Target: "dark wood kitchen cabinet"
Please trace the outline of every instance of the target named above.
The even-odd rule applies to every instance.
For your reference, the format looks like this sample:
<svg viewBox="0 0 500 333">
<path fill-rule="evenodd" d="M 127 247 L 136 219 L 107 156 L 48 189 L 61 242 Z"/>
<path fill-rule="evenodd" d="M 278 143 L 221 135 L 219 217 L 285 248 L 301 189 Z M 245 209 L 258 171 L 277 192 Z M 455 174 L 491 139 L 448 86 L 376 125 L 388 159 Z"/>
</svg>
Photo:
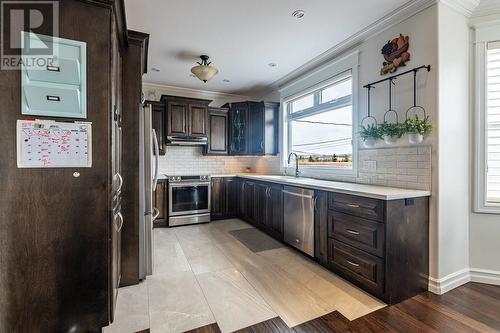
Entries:
<svg viewBox="0 0 500 333">
<path fill-rule="evenodd" d="M 241 218 L 250 224 L 255 225 L 255 198 L 254 194 L 255 190 L 255 182 L 246 180 L 241 180 L 240 204 L 240 208 Z"/>
<path fill-rule="evenodd" d="M 278 240 L 282 240 L 283 236 L 283 196 L 282 192 L 283 186 L 279 184 L 275 184 L 257 181 L 253 184 L 253 214 L 246 214 L 250 217 L 248 221 L 251 222 L 255 226 L 261 229 Z"/>
<path fill-rule="evenodd" d="M 163 95 L 162 94 L 161 101 L 166 106 L 166 127 L 167 145 L 168 143 L 168 137 L 172 136 L 176 137 L 185 138 L 190 137 L 194 138 L 207 137 L 208 119 L 208 106 L 211 100 L 198 99 L 175 96 Z"/>
<path fill-rule="evenodd" d="M 145 104 L 151 104 L 152 110 L 152 126 L 156 133 L 159 147 L 159 155 L 165 155 L 166 135 L 165 136 L 166 116 L 166 107 L 164 103 L 157 101 L 146 101 Z"/>
<path fill-rule="evenodd" d="M 279 151 L 278 147 L 279 117 L 279 103 L 265 102 L 248 102 L 227 103 L 223 107 L 229 108 L 229 155 L 276 155 Z"/>
<path fill-rule="evenodd" d="M 322 191 L 315 191 L 315 258 L 318 262 L 320 264 L 324 266 L 328 266 L 328 192 Z"/>
<path fill-rule="evenodd" d="M 231 218 L 237 216 L 238 212 L 238 206 L 239 188 L 237 179 L 233 177 L 217 177 L 211 179 L 211 219 L 214 220 Z"/>
<path fill-rule="evenodd" d="M 208 108 L 208 144 L 206 148 L 205 146 L 204 153 L 206 155 L 228 155 L 228 141 L 229 137 L 228 132 L 228 109 L 224 108 Z"/>
<path fill-rule="evenodd" d="M 155 190 L 153 194 L 153 207 L 158 209 L 159 214 L 157 218 L 153 221 L 154 227 L 158 227 L 167 226 L 168 208 L 168 184 L 166 179 L 159 179 Z"/>
<path fill-rule="evenodd" d="M 429 261 L 428 245 L 429 219 L 429 197 L 393 200 L 389 201 L 337 193 L 328 193 L 326 208 L 323 191 L 316 194 L 317 209 L 316 216 L 316 252 L 315 258 L 324 265 L 325 241 L 328 245 L 326 266 L 338 274 L 389 304 L 395 304 L 427 290 Z"/>
</svg>

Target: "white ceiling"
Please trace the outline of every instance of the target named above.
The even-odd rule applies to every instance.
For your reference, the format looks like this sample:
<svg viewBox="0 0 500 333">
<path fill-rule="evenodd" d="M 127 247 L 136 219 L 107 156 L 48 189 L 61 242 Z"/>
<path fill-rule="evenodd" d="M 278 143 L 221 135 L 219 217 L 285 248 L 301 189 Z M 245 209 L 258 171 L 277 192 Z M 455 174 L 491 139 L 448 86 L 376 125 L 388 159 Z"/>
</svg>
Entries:
<svg viewBox="0 0 500 333">
<path fill-rule="evenodd" d="M 250 96 L 263 90 L 274 82 L 406 3 L 408 0 L 217 0 L 210 1 L 191 0 L 125 0 L 128 29 L 150 33 L 148 71 L 143 81 L 181 87 L 237 94 Z M 201 54 L 209 55 L 214 65 L 220 70 L 219 74 L 206 84 L 194 77 L 190 77 L 190 68 L 198 61 Z M 298 9 L 305 10 L 305 15 L 300 21 L 291 16 L 292 12 Z M 272 68 L 267 65 L 272 62 L 276 63 L 277 67 Z M 160 72 L 151 71 L 153 67 L 160 68 Z M 222 82 L 226 78 L 230 83 Z"/>
</svg>

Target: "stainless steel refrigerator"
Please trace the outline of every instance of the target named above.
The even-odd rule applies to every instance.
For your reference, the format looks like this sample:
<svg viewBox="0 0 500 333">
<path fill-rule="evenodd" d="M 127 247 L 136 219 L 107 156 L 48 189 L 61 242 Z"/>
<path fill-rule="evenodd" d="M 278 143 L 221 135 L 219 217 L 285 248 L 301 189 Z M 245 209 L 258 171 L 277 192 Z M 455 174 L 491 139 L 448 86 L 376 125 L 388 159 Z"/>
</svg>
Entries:
<svg viewBox="0 0 500 333">
<path fill-rule="evenodd" d="M 140 174 L 139 181 L 139 193 L 140 197 L 139 218 L 139 257 L 140 261 L 139 266 L 139 276 L 142 280 L 148 275 L 152 275 L 153 259 L 153 247 L 154 243 L 153 230 L 153 222 L 159 213 L 157 208 L 153 207 L 153 196 L 158 180 L 158 171 L 159 153 L 157 137 L 155 131 L 152 127 L 152 108 L 151 104 L 145 104 L 142 110 L 143 115 L 140 119 L 140 143 L 139 154 L 143 157 L 139 162 L 139 170 Z"/>
</svg>

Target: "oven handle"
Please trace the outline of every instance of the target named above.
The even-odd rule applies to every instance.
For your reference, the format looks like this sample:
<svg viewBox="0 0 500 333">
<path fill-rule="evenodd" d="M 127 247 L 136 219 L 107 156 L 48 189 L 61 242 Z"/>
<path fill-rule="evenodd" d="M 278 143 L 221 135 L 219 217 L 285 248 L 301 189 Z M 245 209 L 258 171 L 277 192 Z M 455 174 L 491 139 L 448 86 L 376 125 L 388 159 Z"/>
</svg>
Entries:
<svg viewBox="0 0 500 333">
<path fill-rule="evenodd" d="M 185 182 L 187 183 L 169 183 L 169 187 L 187 187 L 185 186 L 196 187 L 206 186 L 210 187 L 210 182 L 205 182 L 201 183 L 199 182 L 195 183 L 191 183 Z"/>
</svg>

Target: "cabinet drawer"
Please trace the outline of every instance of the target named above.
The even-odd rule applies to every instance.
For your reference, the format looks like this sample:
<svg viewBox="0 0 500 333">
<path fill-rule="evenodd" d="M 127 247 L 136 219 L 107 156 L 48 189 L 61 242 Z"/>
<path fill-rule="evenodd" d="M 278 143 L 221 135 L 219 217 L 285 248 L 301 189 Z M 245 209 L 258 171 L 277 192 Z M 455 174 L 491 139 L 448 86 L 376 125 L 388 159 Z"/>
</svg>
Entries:
<svg viewBox="0 0 500 333">
<path fill-rule="evenodd" d="M 330 264 L 335 269 L 339 271 L 348 278 L 352 279 L 368 289 L 376 293 L 383 293 L 384 289 L 384 260 L 338 241 L 329 238 L 329 258 Z"/>
<path fill-rule="evenodd" d="M 25 99 L 26 99 L 26 106 L 29 112 L 26 114 L 41 115 L 50 114 L 54 116 L 73 117 L 77 114 L 82 114 L 81 105 L 81 98 L 79 90 L 73 86 L 56 85 L 46 84 L 29 84 L 23 87 Z"/>
<path fill-rule="evenodd" d="M 382 222 L 384 219 L 384 203 L 382 200 L 336 193 L 329 193 L 329 209 L 331 209 L 349 214 Z"/>
<path fill-rule="evenodd" d="M 76 59 L 67 59 L 59 58 L 58 60 L 50 65 L 47 65 L 44 69 L 38 68 L 28 68 L 26 71 L 29 79 L 33 81 L 40 81 L 64 84 L 80 85 L 80 62 Z"/>
<path fill-rule="evenodd" d="M 380 257 L 384 257 L 384 224 L 354 216 L 329 210 L 328 215 L 328 236 L 335 238 L 345 243 L 372 254 Z"/>
</svg>

